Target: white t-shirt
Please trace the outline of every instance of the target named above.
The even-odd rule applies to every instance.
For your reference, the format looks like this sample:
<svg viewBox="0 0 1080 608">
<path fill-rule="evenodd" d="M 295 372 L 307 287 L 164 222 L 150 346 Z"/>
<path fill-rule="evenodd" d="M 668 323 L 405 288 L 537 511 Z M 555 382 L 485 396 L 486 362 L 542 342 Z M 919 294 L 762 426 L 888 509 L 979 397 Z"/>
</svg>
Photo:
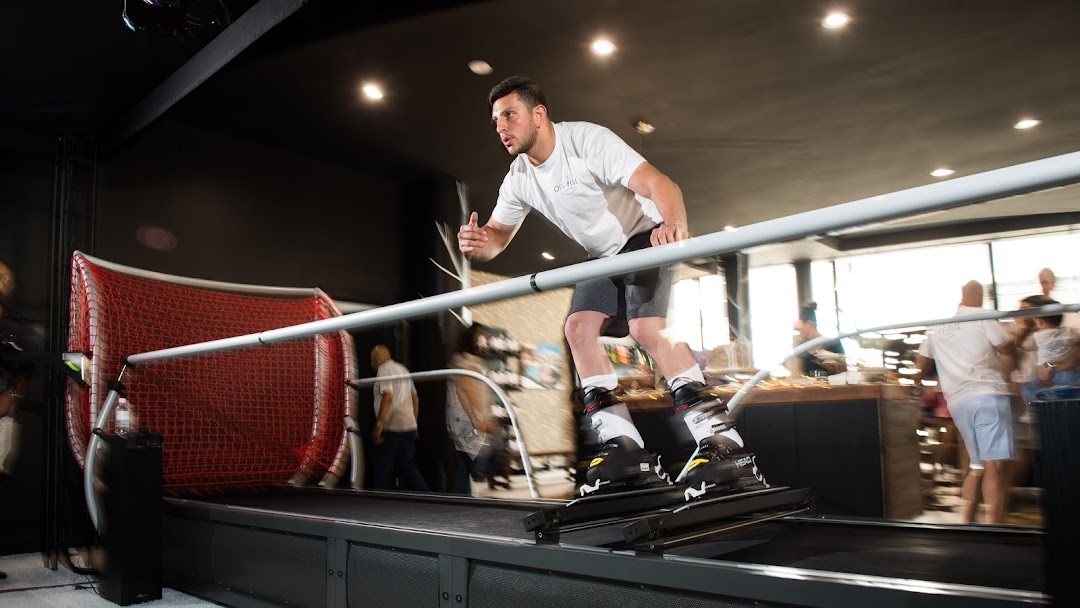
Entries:
<svg viewBox="0 0 1080 608">
<path fill-rule="evenodd" d="M 654 227 L 664 220 L 651 200 L 636 195 L 629 188 L 630 176 L 646 159 L 607 128 L 587 122 L 554 123 L 555 146 L 551 155 L 541 166 L 533 166 L 524 153 L 514 159 L 500 189 L 498 200 L 492 215 L 493 220 L 507 226 L 519 225 L 532 207 L 586 250 L 590 257 L 610 256 L 619 252 L 630 236 Z"/>
<path fill-rule="evenodd" d="M 1080 313 L 1074 312 L 1064 313 L 1061 326 L 1072 329 L 1075 331 L 1080 331 Z"/>
<path fill-rule="evenodd" d="M 953 404 L 974 396 L 993 394 L 1009 395 L 1010 391 L 1004 376 L 999 354 L 995 347 L 1001 346 L 1009 342 L 1011 338 L 998 321 L 982 320 L 963 323 L 950 323 L 937 326 L 928 330 L 926 339 L 920 347 L 919 354 L 935 360 L 940 386 L 947 402 Z M 964 306 L 958 306 L 956 317 L 986 312 L 984 309 Z"/>
<path fill-rule="evenodd" d="M 374 410 L 377 418 L 380 412 L 383 394 L 389 392 L 393 393 L 390 412 L 385 422 L 382 430 L 389 432 L 412 432 L 417 430 L 417 424 L 413 409 L 412 397 L 416 393 L 415 386 L 410 378 L 396 380 L 378 381 L 373 385 L 374 395 Z M 409 373 L 408 368 L 393 360 L 388 360 L 379 366 L 376 377 L 395 376 Z"/>
<path fill-rule="evenodd" d="M 1036 330 L 1033 335 L 1037 349 L 1037 364 L 1042 365 L 1055 360 L 1066 354 L 1080 342 L 1080 335 L 1067 327 L 1059 327 Z"/>
</svg>

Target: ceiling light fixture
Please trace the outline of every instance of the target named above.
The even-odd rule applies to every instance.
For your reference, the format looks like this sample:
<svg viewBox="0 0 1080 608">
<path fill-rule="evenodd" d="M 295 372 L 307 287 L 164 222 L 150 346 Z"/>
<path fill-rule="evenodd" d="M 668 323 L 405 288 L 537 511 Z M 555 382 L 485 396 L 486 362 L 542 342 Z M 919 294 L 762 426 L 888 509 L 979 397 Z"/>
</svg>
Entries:
<svg viewBox="0 0 1080 608">
<path fill-rule="evenodd" d="M 838 29 L 847 25 L 850 21 L 850 16 L 843 12 L 836 11 L 831 13 L 830 13 L 822 20 L 821 25 L 823 28 L 830 29 Z"/>
<path fill-rule="evenodd" d="M 930 174 L 935 177 L 946 177 L 951 175 L 955 173 L 955 170 L 948 168 L 938 168 L 930 172 Z"/>
<path fill-rule="evenodd" d="M 468 63 L 468 67 L 474 74 L 483 76 L 484 75 L 489 75 L 493 73 L 493 69 L 491 65 L 485 61 L 481 60 L 473 60 Z"/>
<path fill-rule="evenodd" d="M 541 256 L 545 259 L 548 260 L 553 260 L 555 259 L 553 255 L 547 252 L 542 252 Z"/>
<path fill-rule="evenodd" d="M 601 38 L 594 41 L 591 45 L 591 51 L 595 54 L 601 56 L 607 56 L 612 54 L 616 49 L 615 45 L 609 40 L 605 38 Z"/>
<path fill-rule="evenodd" d="M 655 126 L 643 120 L 638 120 L 633 124 L 634 129 L 641 134 L 646 135 L 652 134 L 655 130 Z"/>
<path fill-rule="evenodd" d="M 1041 120 L 1033 118 L 1027 118 L 1019 120 L 1017 123 L 1015 123 L 1013 128 L 1019 130 L 1023 130 L 1032 128 L 1041 124 Z"/>
<path fill-rule="evenodd" d="M 361 89 L 362 93 L 367 99 L 375 101 L 383 99 L 384 93 L 378 85 L 373 83 L 364 83 Z"/>
<path fill-rule="evenodd" d="M 725 225 L 723 229 L 725 231 L 729 231 L 733 232 L 738 230 L 738 228 L 732 225 Z"/>
</svg>

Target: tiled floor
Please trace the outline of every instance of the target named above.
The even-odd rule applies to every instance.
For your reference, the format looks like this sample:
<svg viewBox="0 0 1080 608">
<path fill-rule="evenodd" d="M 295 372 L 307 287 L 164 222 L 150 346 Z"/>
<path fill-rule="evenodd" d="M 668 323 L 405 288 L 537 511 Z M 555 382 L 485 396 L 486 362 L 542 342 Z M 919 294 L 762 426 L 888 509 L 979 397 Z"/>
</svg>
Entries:
<svg viewBox="0 0 1080 608">
<path fill-rule="evenodd" d="M 915 521 L 927 523 L 960 524 L 960 488 L 956 485 L 940 485 L 933 488 L 927 496 L 922 514 Z M 1011 491 L 1006 506 L 1006 511 L 1003 524 L 1007 525 L 1040 528 L 1044 525 L 1044 514 L 1039 502 L 1040 498 L 1038 488 L 1018 488 Z M 985 522 L 985 510 L 980 506 L 975 523 Z"/>
<path fill-rule="evenodd" d="M 75 574 L 63 568 L 54 571 L 45 567 L 39 554 L 0 556 L 0 571 L 7 573 L 7 578 L 0 581 L 0 608 L 111 608 L 117 605 L 98 595 L 97 581 L 93 577 Z M 217 606 L 216 604 L 187 595 L 166 587 L 162 592 L 162 599 L 139 604 L 156 608 L 199 608 Z"/>
</svg>

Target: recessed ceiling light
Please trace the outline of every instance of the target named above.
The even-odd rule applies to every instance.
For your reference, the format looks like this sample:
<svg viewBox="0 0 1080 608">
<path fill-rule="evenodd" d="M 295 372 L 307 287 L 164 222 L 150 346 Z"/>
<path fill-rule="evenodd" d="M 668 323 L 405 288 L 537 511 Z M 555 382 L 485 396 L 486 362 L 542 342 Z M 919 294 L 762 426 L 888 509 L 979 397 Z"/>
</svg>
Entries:
<svg viewBox="0 0 1080 608">
<path fill-rule="evenodd" d="M 737 231 L 738 229 L 737 227 L 730 225 L 725 225 L 724 228 L 725 231 Z"/>
<path fill-rule="evenodd" d="M 843 12 L 837 11 L 828 14 L 821 22 L 821 26 L 827 29 L 835 29 L 842 28 L 850 22 L 850 16 Z"/>
<path fill-rule="evenodd" d="M 547 252 L 542 252 L 542 257 L 547 260 L 553 260 L 555 259 L 553 255 Z"/>
<path fill-rule="evenodd" d="M 617 47 L 609 40 L 604 38 L 601 38 L 594 41 L 591 46 L 591 49 L 594 54 L 601 56 L 607 56 L 613 53 Z"/>
<path fill-rule="evenodd" d="M 1041 122 L 1041 120 L 1033 118 L 1026 118 L 1021 120 L 1014 124 L 1014 129 L 1023 130 L 1032 128 L 1039 125 Z"/>
<path fill-rule="evenodd" d="M 364 96 L 370 100 L 380 100 L 384 98 L 384 93 L 378 85 L 373 83 L 364 83 L 361 89 Z"/>
<path fill-rule="evenodd" d="M 930 174 L 935 177 L 946 177 L 951 175 L 955 173 L 955 170 L 948 168 L 938 168 L 930 172 Z"/>
<path fill-rule="evenodd" d="M 481 60 L 473 60 L 468 63 L 468 67 L 474 74 L 481 75 L 488 75 L 494 72 L 491 65 L 485 61 Z"/>
<path fill-rule="evenodd" d="M 633 126 L 636 131 L 644 135 L 652 134 L 655 130 L 655 127 L 651 124 L 643 120 L 638 120 Z"/>
</svg>

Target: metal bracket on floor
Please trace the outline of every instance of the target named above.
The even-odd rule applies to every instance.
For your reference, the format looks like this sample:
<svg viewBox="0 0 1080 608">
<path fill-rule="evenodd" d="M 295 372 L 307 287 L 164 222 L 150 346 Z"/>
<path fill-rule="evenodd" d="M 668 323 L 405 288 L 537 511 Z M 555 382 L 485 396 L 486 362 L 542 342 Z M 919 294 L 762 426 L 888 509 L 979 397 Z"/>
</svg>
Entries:
<svg viewBox="0 0 1080 608">
<path fill-rule="evenodd" d="M 792 489 L 787 486 L 767 489 L 690 502 L 674 510 L 646 515 L 637 519 L 623 528 L 624 540 L 639 551 L 659 553 L 674 547 L 706 540 L 736 528 L 808 511 L 812 497 L 810 489 Z"/>
<path fill-rule="evenodd" d="M 538 543 L 558 543 L 561 533 L 569 532 L 627 521 L 643 513 L 666 507 L 672 509 L 685 505 L 682 486 L 664 486 L 654 488 L 598 495 L 574 500 L 563 506 L 543 508 L 524 517 L 523 522 L 527 531 L 533 532 Z"/>
</svg>

